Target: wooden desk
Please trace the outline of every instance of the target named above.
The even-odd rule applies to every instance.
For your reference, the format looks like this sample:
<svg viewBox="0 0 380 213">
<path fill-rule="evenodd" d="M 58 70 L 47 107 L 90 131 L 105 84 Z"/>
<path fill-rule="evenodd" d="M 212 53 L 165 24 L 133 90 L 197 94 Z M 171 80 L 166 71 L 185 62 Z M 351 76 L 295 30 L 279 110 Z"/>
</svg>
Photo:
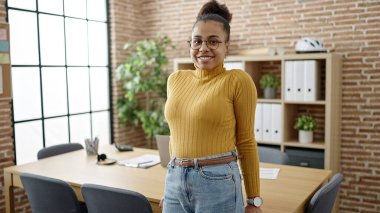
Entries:
<svg viewBox="0 0 380 213">
<path fill-rule="evenodd" d="M 131 190 L 136 191 L 146 196 L 151 203 L 154 212 L 162 212 L 158 206 L 159 201 L 163 194 L 165 181 L 166 169 L 159 165 L 146 169 L 126 167 L 118 165 L 102 166 L 96 165 L 96 156 L 87 156 L 84 150 L 81 150 L 41 160 L 35 162 L 23 165 L 9 167 L 4 169 L 4 187 L 7 213 L 14 212 L 13 199 L 14 201 L 13 187 L 23 187 L 20 180 L 20 174 L 26 172 L 54 178 L 61 179 L 69 183 L 74 189 L 80 200 L 83 200 L 80 190 L 80 186 L 85 183 L 90 183 Z M 313 169 L 298 167 L 261 163 L 260 167 L 275 167 L 280 168 L 279 178 L 275 180 L 261 180 L 261 194 L 264 200 L 263 211 L 272 213 L 299 212 L 303 212 L 306 205 L 315 191 L 330 177 L 331 171 L 327 170 Z M 158 154 L 157 150 L 138 149 L 136 147 L 134 152 L 119 152 L 112 146 L 105 146 L 100 148 L 99 152 L 107 154 L 108 158 L 122 160 L 147 153 Z"/>
</svg>

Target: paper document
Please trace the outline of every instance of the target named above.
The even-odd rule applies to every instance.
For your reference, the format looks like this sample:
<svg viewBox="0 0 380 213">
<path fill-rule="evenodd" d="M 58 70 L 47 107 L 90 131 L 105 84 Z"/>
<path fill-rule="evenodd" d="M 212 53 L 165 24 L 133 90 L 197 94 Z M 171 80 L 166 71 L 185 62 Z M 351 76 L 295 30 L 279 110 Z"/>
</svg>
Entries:
<svg viewBox="0 0 380 213">
<path fill-rule="evenodd" d="M 260 168 L 260 179 L 277 179 L 277 178 L 280 168 Z"/>
<path fill-rule="evenodd" d="M 118 162 L 118 164 L 131 167 L 140 168 L 148 168 L 157 164 L 160 163 L 160 159 L 158 155 L 149 154 L 145 154 L 134 158 L 123 160 Z"/>
</svg>

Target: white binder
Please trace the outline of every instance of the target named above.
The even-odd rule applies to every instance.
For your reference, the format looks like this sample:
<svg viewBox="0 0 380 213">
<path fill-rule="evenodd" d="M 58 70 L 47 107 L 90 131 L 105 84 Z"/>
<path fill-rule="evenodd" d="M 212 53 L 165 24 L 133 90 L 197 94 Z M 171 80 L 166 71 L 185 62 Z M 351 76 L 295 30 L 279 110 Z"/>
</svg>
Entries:
<svg viewBox="0 0 380 213">
<path fill-rule="evenodd" d="M 271 109 L 271 142 L 273 142 L 280 143 L 282 140 L 282 133 L 281 129 L 282 119 L 282 109 L 281 104 L 272 104 Z"/>
<path fill-rule="evenodd" d="M 229 62 L 224 62 L 224 68 L 227 70 L 237 69 L 244 70 L 244 67 L 242 62 L 240 61 L 232 62 L 233 61 Z"/>
<path fill-rule="evenodd" d="M 303 101 L 304 99 L 304 62 L 302 61 L 294 61 L 295 65 L 294 68 L 293 77 L 294 83 L 293 81 L 294 95 L 294 100 L 297 101 Z"/>
<path fill-rule="evenodd" d="M 305 87 L 304 94 L 304 100 L 307 101 L 315 101 L 319 99 L 320 99 L 320 76 L 319 65 L 317 61 L 318 60 L 305 60 L 304 63 L 304 89 Z"/>
<path fill-rule="evenodd" d="M 259 103 L 256 105 L 255 120 L 254 126 L 255 126 L 254 132 L 256 141 L 263 141 L 263 111 L 262 109 L 263 107 L 261 103 Z"/>
<path fill-rule="evenodd" d="M 271 124 L 272 120 L 271 105 L 273 104 L 270 104 L 264 103 L 263 106 L 263 141 L 268 142 L 272 141 L 271 140 Z"/>
<path fill-rule="evenodd" d="M 293 79 L 294 73 L 293 75 L 294 69 L 294 61 L 285 61 L 285 96 L 285 100 L 289 101 L 294 100 L 294 92 L 293 83 Z"/>
</svg>

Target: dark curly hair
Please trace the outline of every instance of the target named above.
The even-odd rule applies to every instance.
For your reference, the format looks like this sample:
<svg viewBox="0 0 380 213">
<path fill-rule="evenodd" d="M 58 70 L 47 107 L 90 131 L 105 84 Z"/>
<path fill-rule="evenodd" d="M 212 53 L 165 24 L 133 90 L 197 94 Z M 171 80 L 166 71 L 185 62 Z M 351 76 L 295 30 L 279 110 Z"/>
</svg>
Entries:
<svg viewBox="0 0 380 213">
<path fill-rule="evenodd" d="M 194 27 L 199 21 L 203 21 L 205 22 L 210 20 L 215 21 L 222 23 L 224 27 L 224 31 L 226 32 L 227 36 L 227 41 L 229 41 L 230 37 L 230 23 L 232 19 L 232 15 L 225 4 L 221 4 L 219 3 L 215 0 L 210 0 L 210 1 L 204 4 L 200 10 L 197 17 L 196 21 L 193 26 L 194 29 Z"/>
</svg>

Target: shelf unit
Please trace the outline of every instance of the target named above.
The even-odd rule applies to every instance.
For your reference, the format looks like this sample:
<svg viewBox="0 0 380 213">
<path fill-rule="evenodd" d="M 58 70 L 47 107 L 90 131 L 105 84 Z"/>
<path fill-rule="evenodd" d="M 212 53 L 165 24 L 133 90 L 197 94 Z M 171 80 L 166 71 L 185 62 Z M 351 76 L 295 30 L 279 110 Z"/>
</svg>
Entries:
<svg viewBox="0 0 380 213">
<path fill-rule="evenodd" d="M 310 151 L 320 151 L 323 155 L 323 168 L 332 170 L 333 172 L 339 171 L 340 157 L 340 131 L 341 109 L 341 72 L 342 60 L 340 55 L 329 53 L 318 53 L 314 54 L 298 54 L 286 55 L 264 56 L 230 56 L 225 59 L 225 63 L 241 63 L 243 70 L 250 74 L 256 86 L 258 94 L 258 103 L 280 104 L 282 109 L 282 122 L 281 127 L 282 129 L 281 142 L 257 141 L 259 145 L 276 147 L 282 151 L 286 152 L 290 149 L 295 148 L 305 152 Z M 291 101 L 285 100 L 285 62 L 289 60 L 291 61 L 298 60 L 317 60 L 320 65 L 320 90 L 321 96 L 319 100 L 310 102 L 300 101 Z M 318 127 L 314 132 L 314 142 L 311 144 L 302 144 L 298 142 L 298 131 L 293 128 L 297 115 L 302 113 L 307 113 L 316 117 Z M 276 92 L 276 99 L 263 99 L 262 92 L 259 86 L 260 76 L 266 73 L 273 73 L 281 79 L 281 87 Z M 173 60 L 174 70 L 194 70 L 194 65 L 190 58 L 177 58 Z"/>
</svg>

